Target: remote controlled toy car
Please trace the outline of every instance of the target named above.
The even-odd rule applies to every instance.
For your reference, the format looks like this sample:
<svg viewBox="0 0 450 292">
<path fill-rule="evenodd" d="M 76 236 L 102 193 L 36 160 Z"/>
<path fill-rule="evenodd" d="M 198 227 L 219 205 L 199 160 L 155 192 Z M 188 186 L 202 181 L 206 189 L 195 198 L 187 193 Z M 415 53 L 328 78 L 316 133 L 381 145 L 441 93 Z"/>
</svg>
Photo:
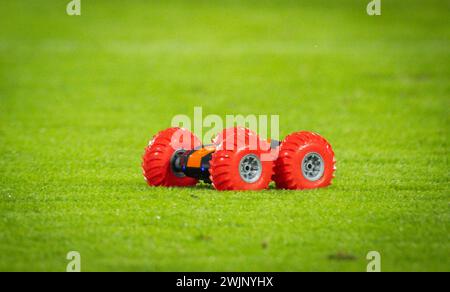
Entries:
<svg viewBox="0 0 450 292">
<path fill-rule="evenodd" d="M 277 188 L 286 189 L 308 189 L 329 186 L 334 176 L 335 166 L 335 158 L 331 145 L 322 137 L 315 133 L 305 131 L 297 132 L 289 135 L 281 142 L 273 140 L 265 141 L 249 129 L 238 127 L 226 129 L 212 139 L 212 144 L 203 145 L 197 137 L 186 129 L 173 127 L 160 132 L 153 137 L 145 151 L 142 165 L 144 177 L 149 185 L 154 186 L 179 187 L 196 185 L 199 180 L 211 184 L 218 190 L 260 190 L 269 188 L 269 184 L 273 179 Z"/>
</svg>

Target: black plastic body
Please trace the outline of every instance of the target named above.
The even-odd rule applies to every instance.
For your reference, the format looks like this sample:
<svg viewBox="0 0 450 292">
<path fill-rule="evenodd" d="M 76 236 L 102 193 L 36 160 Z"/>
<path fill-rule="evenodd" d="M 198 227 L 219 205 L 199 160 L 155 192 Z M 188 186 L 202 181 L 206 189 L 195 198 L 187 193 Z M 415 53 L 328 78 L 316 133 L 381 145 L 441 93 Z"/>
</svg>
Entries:
<svg viewBox="0 0 450 292">
<path fill-rule="evenodd" d="M 176 152 L 172 160 L 172 168 L 174 173 L 183 174 L 183 175 L 201 180 L 206 183 L 211 183 L 209 170 L 210 166 L 210 162 L 212 158 L 213 152 L 207 154 L 201 158 L 200 165 L 199 167 L 189 167 L 188 164 L 190 157 L 198 151 L 202 150 L 205 146 L 212 146 L 210 145 L 205 145 L 200 148 L 193 150 L 180 150 Z M 270 143 L 272 149 L 274 149 L 280 145 L 280 142 L 275 140 L 271 140 Z"/>
</svg>

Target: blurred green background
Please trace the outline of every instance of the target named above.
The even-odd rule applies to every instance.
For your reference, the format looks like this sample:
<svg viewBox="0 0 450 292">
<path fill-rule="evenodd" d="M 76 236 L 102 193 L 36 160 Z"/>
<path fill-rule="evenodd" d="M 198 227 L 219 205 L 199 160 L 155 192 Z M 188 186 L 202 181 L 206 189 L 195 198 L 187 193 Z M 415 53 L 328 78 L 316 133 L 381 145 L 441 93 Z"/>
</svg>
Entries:
<svg viewBox="0 0 450 292">
<path fill-rule="evenodd" d="M 450 189 L 449 185 L 450 31 L 448 14 L 450 1 L 382 1 L 382 16 L 370 17 L 365 13 L 368 0 L 352 1 L 144 1 L 82 0 L 81 16 L 66 16 L 66 6 L 69 0 L 35 1 L 2 1 L 0 15 L 0 271 L 64 271 L 68 262 L 65 257 L 70 250 L 80 251 L 83 271 L 111 270 L 180 271 L 202 270 L 225 271 L 366 271 L 366 253 L 372 250 L 381 252 L 383 271 L 449 270 Z M 279 114 L 282 136 L 294 131 L 309 130 L 321 133 L 333 144 L 338 162 L 337 176 L 332 187 L 311 191 L 218 192 L 206 185 L 185 189 L 149 188 L 141 176 L 140 159 L 148 140 L 158 131 L 170 126 L 171 118 L 177 114 L 193 115 L 193 106 L 202 106 L 204 114 Z"/>
</svg>

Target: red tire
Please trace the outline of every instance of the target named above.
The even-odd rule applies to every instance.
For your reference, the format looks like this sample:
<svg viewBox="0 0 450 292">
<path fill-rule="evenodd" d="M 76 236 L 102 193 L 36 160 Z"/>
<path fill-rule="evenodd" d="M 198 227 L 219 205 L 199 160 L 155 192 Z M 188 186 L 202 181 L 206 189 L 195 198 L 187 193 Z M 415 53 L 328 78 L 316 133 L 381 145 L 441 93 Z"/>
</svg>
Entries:
<svg viewBox="0 0 450 292">
<path fill-rule="evenodd" d="M 142 166 L 144 178 L 150 186 L 182 187 L 195 185 L 198 181 L 196 179 L 184 176 L 184 174 L 174 172 L 171 165 L 171 160 L 175 152 L 182 149 L 187 150 L 191 150 L 201 145 L 200 140 L 188 130 L 180 128 L 169 128 L 155 135 L 145 150 Z"/>
<path fill-rule="evenodd" d="M 278 157 L 275 163 L 275 174 L 273 178 L 278 188 L 287 189 L 309 189 L 323 187 L 330 185 L 334 176 L 335 166 L 335 160 L 334 153 L 330 144 L 322 137 L 315 133 L 303 131 L 294 133 L 286 137 L 281 144 Z"/>
<path fill-rule="evenodd" d="M 221 141 L 212 157 L 210 164 L 210 178 L 214 187 L 218 190 L 258 190 L 267 189 L 271 180 L 274 165 L 273 161 L 262 161 L 261 156 L 266 153 L 268 148 L 265 141 L 260 140 L 257 136 L 257 143 L 255 148 L 253 144 L 247 142 L 252 139 L 255 134 L 250 131 L 241 131 L 237 130 L 228 130 L 228 135 Z M 227 143 L 227 141 L 232 141 L 232 143 Z"/>
<path fill-rule="evenodd" d="M 224 129 L 213 138 L 212 141 L 213 144 L 218 145 L 222 143 L 225 139 L 230 136 L 237 137 L 243 135 L 247 136 L 252 135 L 258 136 L 257 135 L 257 134 L 251 130 L 247 128 L 241 127 L 232 127 L 230 128 Z"/>
</svg>

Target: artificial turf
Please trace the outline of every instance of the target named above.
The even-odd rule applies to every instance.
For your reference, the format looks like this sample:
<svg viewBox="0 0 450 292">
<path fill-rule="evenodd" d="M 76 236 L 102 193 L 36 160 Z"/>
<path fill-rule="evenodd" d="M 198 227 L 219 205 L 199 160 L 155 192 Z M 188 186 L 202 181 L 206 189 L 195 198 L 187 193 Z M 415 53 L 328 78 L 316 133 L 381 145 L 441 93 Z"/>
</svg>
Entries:
<svg viewBox="0 0 450 292">
<path fill-rule="evenodd" d="M 449 1 L 382 1 L 382 16 L 370 17 L 366 14 L 367 1 L 82 1 L 82 15 L 69 17 L 64 10 L 68 1 L 2 1 L 0 12 L 0 271 L 64 271 L 67 265 L 66 254 L 73 250 L 81 252 L 82 271 L 313 271 L 366 271 L 366 253 L 373 250 L 381 252 L 382 271 L 450 271 L 450 190 L 449 186 L 450 30 L 448 23 Z M 294 131 L 309 130 L 322 133 L 334 147 L 338 167 L 333 186 L 324 189 L 304 191 L 218 192 L 207 185 L 184 189 L 150 188 L 144 183 L 140 167 L 144 147 L 154 133 L 170 126 L 171 118 L 177 114 L 192 115 L 194 106 L 202 106 L 205 114 L 279 114 L 282 136 Z"/>
</svg>

